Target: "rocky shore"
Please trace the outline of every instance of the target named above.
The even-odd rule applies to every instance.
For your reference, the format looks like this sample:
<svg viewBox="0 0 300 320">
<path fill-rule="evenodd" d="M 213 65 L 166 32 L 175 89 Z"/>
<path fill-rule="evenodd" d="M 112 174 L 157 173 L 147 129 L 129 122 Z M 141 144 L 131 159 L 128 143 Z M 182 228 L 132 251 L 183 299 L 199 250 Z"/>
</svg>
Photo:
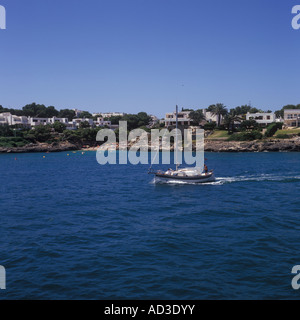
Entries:
<svg viewBox="0 0 300 320">
<path fill-rule="evenodd" d="M 29 144 L 23 147 L 8 148 L 0 147 L 0 153 L 25 153 L 42 152 L 40 153 L 49 152 L 59 152 L 75 150 L 81 149 L 76 145 L 72 144 L 68 142 L 63 142 L 65 143 L 57 143 L 49 144 L 45 143 L 33 144 Z"/>
<path fill-rule="evenodd" d="M 245 142 L 246 141 L 240 142 L 235 141 L 205 140 L 205 151 L 210 152 L 300 152 L 300 137 L 292 139 L 275 139 L 261 140 Z"/>
<path fill-rule="evenodd" d="M 252 141 L 248 141 L 239 142 L 235 141 L 217 140 L 205 140 L 205 151 L 208 152 L 300 152 L 300 136 L 292 139 L 273 139 Z M 59 143 L 49 144 L 45 143 L 33 144 L 29 144 L 23 147 L 10 148 L 6 148 L 0 147 L 0 153 L 17 153 L 46 152 L 55 152 L 72 151 L 79 150 L 92 151 L 96 151 L 98 147 L 91 147 L 87 148 L 67 142 Z M 118 144 L 115 148 L 118 149 Z"/>
</svg>

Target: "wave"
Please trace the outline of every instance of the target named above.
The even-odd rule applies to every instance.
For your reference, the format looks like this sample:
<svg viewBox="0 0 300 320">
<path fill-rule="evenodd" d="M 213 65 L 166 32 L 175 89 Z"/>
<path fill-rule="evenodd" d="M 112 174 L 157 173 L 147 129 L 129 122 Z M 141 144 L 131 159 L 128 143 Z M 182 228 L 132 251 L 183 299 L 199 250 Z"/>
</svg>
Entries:
<svg viewBox="0 0 300 320">
<path fill-rule="evenodd" d="M 216 177 L 216 180 L 213 182 L 199 183 L 191 182 L 187 182 L 175 180 L 167 181 L 156 181 L 155 178 L 149 183 L 154 184 L 167 184 L 188 185 L 220 185 L 232 183 L 249 182 L 260 182 L 264 181 L 283 182 L 295 182 L 300 181 L 300 175 L 293 176 L 293 175 L 286 176 L 282 175 L 266 174 L 261 174 L 259 175 L 245 175 L 229 177 Z"/>
</svg>

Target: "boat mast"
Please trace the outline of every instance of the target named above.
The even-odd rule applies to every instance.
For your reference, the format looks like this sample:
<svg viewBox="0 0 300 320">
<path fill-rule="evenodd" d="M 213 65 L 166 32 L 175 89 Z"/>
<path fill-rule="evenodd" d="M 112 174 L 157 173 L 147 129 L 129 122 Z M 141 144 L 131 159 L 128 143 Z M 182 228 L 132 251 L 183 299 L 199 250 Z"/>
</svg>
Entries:
<svg viewBox="0 0 300 320">
<path fill-rule="evenodd" d="M 176 165 L 176 172 L 178 169 L 178 107 L 176 104 L 176 132 L 175 147 L 176 148 L 175 152 L 177 153 L 175 155 L 176 159 L 175 157 L 176 161 L 175 159 Z"/>
</svg>

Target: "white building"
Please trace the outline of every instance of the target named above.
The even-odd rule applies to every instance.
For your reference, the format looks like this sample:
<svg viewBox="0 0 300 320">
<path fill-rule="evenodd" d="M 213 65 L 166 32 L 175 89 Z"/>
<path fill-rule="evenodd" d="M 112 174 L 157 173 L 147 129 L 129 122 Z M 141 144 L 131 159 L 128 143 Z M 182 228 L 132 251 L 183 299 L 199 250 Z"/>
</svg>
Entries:
<svg viewBox="0 0 300 320">
<path fill-rule="evenodd" d="M 74 109 L 72 110 L 75 112 L 75 116 L 78 117 L 84 112 L 82 110 Z"/>
<path fill-rule="evenodd" d="M 268 125 L 274 122 L 276 122 L 276 117 L 275 113 L 271 112 L 272 113 L 249 113 L 249 111 L 246 115 L 246 120 L 255 120 L 258 124 L 263 125 Z"/>
<path fill-rule="evenodd" d="M 48 123 L 53 124 L 56 122 L 59 122 L 67 125 L 69 122 L 68 118 L 60 118 L 55 117 L 51 118 L 48 118 Z"/>
<path fill-rule="evenodd" d="M 210 123 L 213 122 L 219 123 L 218 122 L 218 115 L 213 114 L 212 112 L 208 111 L 205 109 L 202 110 L 202 111 L 206 121 Z M 220 122 L 222 125 L 224 118 L 221 114 L 220 118 Z"/>
<path fill-rule="evenodd" d="M 150 115 L 151 119 L 148 126 L 150 129 L 152 127 L 159 122 L 159 120 L 156 116 L 152 115 Z"/>
<path fill-rule="evenodd" d="M 17 116 L 7 112 L 8 113 L 1 113 L 0 116 L 0 124 L 4 125 L 15 126 L 15 125 L 27 127 L 28 125 L 29 127 L 28 118 L 24 116 Z"/>
<path fill-rule="evenodd" d="M 94 121 L 95 126 L 100 127 L 105 127 L 103 126 L 111 127 L 111 121 L 105 121 L 103 117 L 98 117 L 96 121 Z"/>
<path fill-rule="evenodd" d="M 300 127 L 300 109 L 285 109 L 284 112 L 284 125 L 288 127 Z"/>
<path fill-rule="evenodd" d="M 94 125 L 94 123 L 93 119 L 85 118 L 77 118 L 72 120 L 73 124 L 75 124 L 76 127 L 79 127 L 80 125 L 80 123 L 84 122 L 88 122 L 91 127 L 95 126 Z"/>
<path fill-rule="evenodd" d="M 122 117 L 126 115 L 126 113 L 118 112 L 111 112 L 107 113 L 101 113 L 102 117 L 105 118 L 117 117 L 118 116 Z"/>
<path fill-rule="evenodd" d="M 191 124 L 191 120 L 189 117 L 190 111 L 180 111 L 182 112 L 178 112 L 178 124 L 182 126 L 190 126 Z M 175 111 L 171 113 L 167 113 L 165 117 L 165 126 L 167 127 L 176 125 L 176 111 Z"/>
</svg>

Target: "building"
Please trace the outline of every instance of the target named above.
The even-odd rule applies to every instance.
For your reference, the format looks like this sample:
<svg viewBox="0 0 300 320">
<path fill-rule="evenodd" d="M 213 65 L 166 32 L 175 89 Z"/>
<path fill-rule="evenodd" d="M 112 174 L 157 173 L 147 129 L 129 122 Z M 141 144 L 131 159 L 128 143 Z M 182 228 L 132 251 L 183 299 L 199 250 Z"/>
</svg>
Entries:
<svg viewBox="0 0 300 320">
<path fill-rule="evenodd" d="M 19 116 L 13 115 L 10 113 L 1 113 L 0 116 L 0 125 L 5 125 L 23 127 L 29 127 L 29 125 L 28 118 L 24 116 Z"/>
<path fill-rule="evenodd" d="M 180 111 L 182 112 L 178 112 L 178 125 L 185 126 L 190 126 L 191 124 L 191 120 L 189 117 L 190 111 Z M 165 126 L 167 127 L 172 126 L 176 126 L 176 111 L 175 111 L 171 113 L 167 113 L 165 117 Z"/>
<path fill-rule="evenodd" d="M 205 109 L 202 110 L 202 111 L 206 121 L 210 123 L 213 122 L 219 123 L 218 122 L 218 115 L 214 114 L 213 113 L 208 111 Z M 220 124 L 222 124 L 224 119 L 224 118 L 221 114 L 220 119 Z"/>
<path fill-rule="evenodd" d="M 150 115 L 151 119 L 149 123 L 148 127 L 151 128 L 159 122 L 159 119 L 154 115 Z"/>
<path fill-rule="evenodd" d="M 75 116 L 78 117 L 84 112 L 82 110 L 74 109 L 72 110 L 75 112 Z"/>
<path fill-rule="evenodd" d="M 300 109 L 285 109 L 284 112 L 284 125 L 287 127 L 300 127 Z"/>
<path fill-rule="evenodd" d="M 276 122 L 276 118 L 275 113 L 271 112 L 272 113 L 249 113 L 249 111 L 246 115 L 246 120 L 254 120 L 259 124 L 263 126 L 268 125 L 272 123 Z"/>
<path fill-rule="evenodd" d="M 126 113 L 118 112 L 110 112 L 108 113 L 100 113 L 100 115 L 104 118 L 118 117 L 122 117 L 126 115 Z"/>
<path fill-rule="evenodd" d="M 105 121 L 103 117 L 98 117 L 96 121 L 94 121 L 94 125 L 98 127 L 102 127 L 106 126 L 110 128 L 111 126 L 111 121 Z"/>
<path fill-rule="evenodd" d="M 88 124 L 92 127 L 94 126 L 94 122 L 93 119 L 85 118 L 76 118 L 72 120 L 72 122 L 75 126 L 79 128 L 80 124 L 80 123 L 84 122 L 88 122 Z"/>
<path fill-rule="evenodd" d="M 40 125 L 51 125 L 55 123 L 55 122 L 59 122 L 64 124 L 66 125 L 66 129 L 73 130 L 78 128 L 81 122 L 87 121 L 90 125 L 90 126 L 94 126 L 94 121 L 91 119 L 75 119 L 71 121 L 68 120 L 68 118 L 56 118 L 58 117 L 46 118 L 31 117 L 21 116 L 16 116 L 9 113 L 1 113 L 0 116 L 0 125 L 6 125 L 11 126 L 24 127 L 33 128 Z"/>
</svg>

